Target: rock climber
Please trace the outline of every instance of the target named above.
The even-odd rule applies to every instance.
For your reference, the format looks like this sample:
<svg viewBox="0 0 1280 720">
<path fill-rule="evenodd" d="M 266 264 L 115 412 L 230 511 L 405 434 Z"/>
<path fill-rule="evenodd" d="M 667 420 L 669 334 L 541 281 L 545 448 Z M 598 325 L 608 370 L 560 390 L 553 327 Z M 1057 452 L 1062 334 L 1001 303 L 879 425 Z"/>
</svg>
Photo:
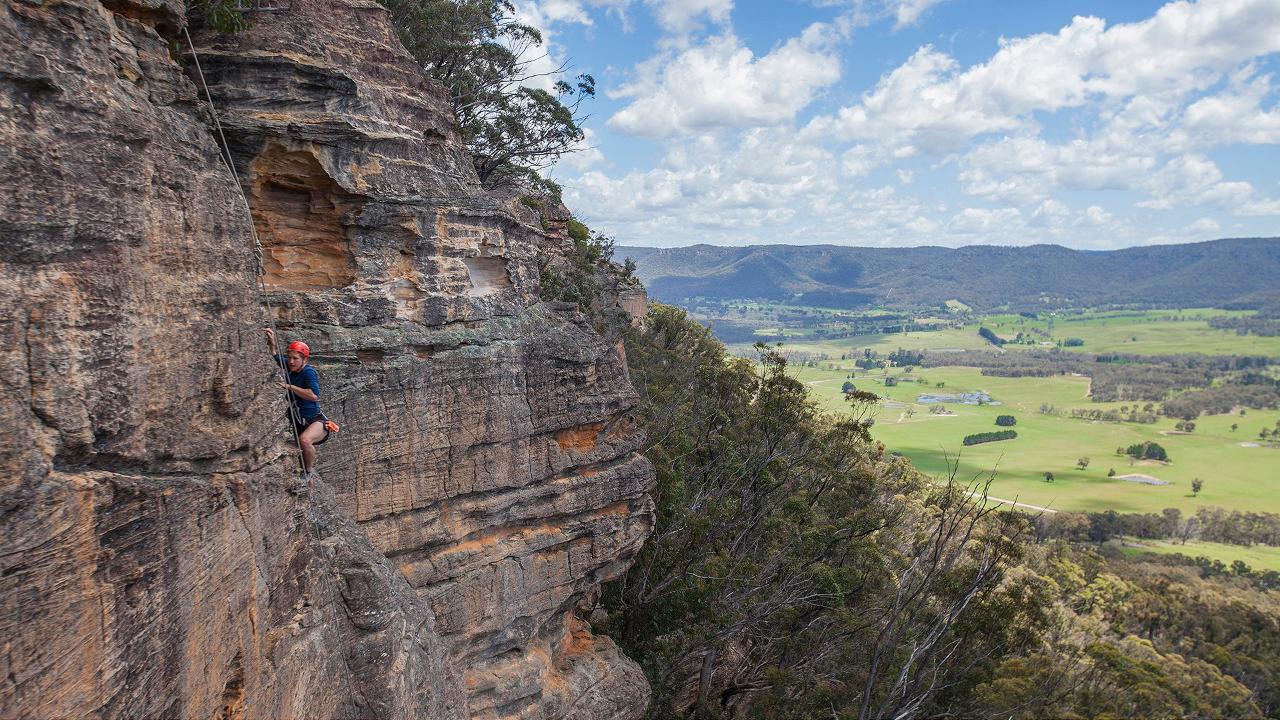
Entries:
<svg viewBox="0 0 1280 720">
<path fill-rule="evenodd" d="M 275 360 L 287 372 L 288 382 L 277 383 L 288 392 L 289 405 L 288 413 L 302 451 L 304 468 L 298 484 L 299 489 L 306 487 L 311 482 L 317 446 L 324 443 L 328 439 L 330 432 L 327 426 L 327 420 L 321 411 L 319 403 L 320 388 L 318 372 L 307 362 L 310 352 L 309 346 L 301 341 L 293 341 L 288 346 L 284 355 L 275 355 Z M 273 330 L 265 328 L 268 346 L 275 352 L 275 335 Z"/>
</svg>

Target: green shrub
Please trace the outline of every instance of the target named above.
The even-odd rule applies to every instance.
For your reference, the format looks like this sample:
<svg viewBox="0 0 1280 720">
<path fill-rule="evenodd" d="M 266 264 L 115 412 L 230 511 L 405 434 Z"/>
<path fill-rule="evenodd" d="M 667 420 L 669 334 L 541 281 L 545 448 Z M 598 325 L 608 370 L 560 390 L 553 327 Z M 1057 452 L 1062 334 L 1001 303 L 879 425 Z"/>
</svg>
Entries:
<svg viewBox="0 0 1280 720">
<path fill-rule="evenodd" d="M 1010 430 L 979 433 L 965 436 L 963 440 L 963 445 L 967 446 L 991 442 L 1013 439 L 1017 437 L 1016 431 Z"/>
<path fill-rule="evenodd" d="M 1143 442 L 1131 445 L 1126 448 L 1126 454 L 1137 459 L 1147 459 L 1161 461 L 1168 461 L 1168 456 L 1166 450 L 1157 443 L 1150 441 Z"/>
<path fill-rule="evenodd" d="M 236 12 L 236 0 L 189 0 L 187 6 L 188 12 L 197 11 L 202 18 L 204 23 L 221 33 L 232 33 L 241 31 L 247 27 L 245 16 L 240 12 Z"/>
<path fill-rule="evenodd" d="M 614 239 L 600 233 L 593 233 L 586 225 L 574 219 L 570 219 L 567 232 L 573 243 L 567 255 L 568 265 L 567 274 L 556 269 L 548 259 L 540 256 L 538 262 L 541 290 L 543 299 L 575 302 L 584 313 L 590 313 L 601 291 L 600 276 L 605 264 L 612 260 L 614 249 Z"/>
</svg>

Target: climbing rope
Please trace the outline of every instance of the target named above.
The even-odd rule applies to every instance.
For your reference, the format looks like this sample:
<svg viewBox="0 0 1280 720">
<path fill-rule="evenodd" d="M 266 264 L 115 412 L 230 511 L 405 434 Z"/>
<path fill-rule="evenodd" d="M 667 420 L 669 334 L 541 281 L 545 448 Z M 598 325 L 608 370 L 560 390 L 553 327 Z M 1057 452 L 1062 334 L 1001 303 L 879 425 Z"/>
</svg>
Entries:
<svg viewBox="0 0 1280 720">
<path fill-rule="evenodd" d="M 280 357 L 276 343 L 276 330 L 273 310 L 265 282 L 264 252 L 254 221 L 248 198 L 235 171 L 231 152 L 220 122 L 216 108 L 204 76 L 194 44 L 185 25 L 182 30 L 192 56 L 194 63 L 220 142 L 220 156 L 234 184 L 243 203 L 251 235 L 253 240 L 257 279 L 261 296 L 264 302 L 265 319 L 271 331 L 271 338 L 273 362 L 279 372 L 281 381 L 288 386 L 288 375 L 285 366 L 276 359 Z M 305 459 L 297 426 L 290 413 L 290 424 L 295 441 L 300 469 L 305 471 Z M 310 496 L 312 480 L 308 478 L 308 497 Z"/>
</svg>

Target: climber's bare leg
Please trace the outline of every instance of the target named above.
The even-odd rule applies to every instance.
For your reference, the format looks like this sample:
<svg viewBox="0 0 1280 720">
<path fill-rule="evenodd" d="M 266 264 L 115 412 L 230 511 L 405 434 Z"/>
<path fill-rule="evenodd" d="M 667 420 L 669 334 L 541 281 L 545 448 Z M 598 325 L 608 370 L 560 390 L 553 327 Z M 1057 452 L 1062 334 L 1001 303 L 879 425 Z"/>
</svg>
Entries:
<svg viewBox="0 0 1280 720">
<path fill-rule="evenodd" d="M 316 454 L 315 443 L 323 439 L 326 433 L 323 422 L 317 421 L 312 423 L 303 431 L 299 437 L 299 442 L 302 449 L 304 465 L 304 471 L 309 472 L 313 469 Z"/>
</svg>

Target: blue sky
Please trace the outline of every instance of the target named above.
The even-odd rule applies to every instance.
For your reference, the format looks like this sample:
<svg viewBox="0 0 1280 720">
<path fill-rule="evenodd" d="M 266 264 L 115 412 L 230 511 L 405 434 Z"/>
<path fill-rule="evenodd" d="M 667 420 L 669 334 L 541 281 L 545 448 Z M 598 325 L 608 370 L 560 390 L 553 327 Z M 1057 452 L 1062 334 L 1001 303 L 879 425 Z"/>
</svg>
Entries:
<svg viewBox="0 0 1280 720">
<path fill-rule="evenodd" d="M 1055 243 L 1086 250 L 1280 233 L 1280 0 L 1203 0 L 1199 2 L 900 0 L 519 0 L 518 15 L 545 31 L 549 67 L 563 61 L 597 78 L 598 97 L 589 103 L 587 146 L 552 169 L 574 213 L 625 245 L 808 243 L 881 246 Z"/>
</svg>

